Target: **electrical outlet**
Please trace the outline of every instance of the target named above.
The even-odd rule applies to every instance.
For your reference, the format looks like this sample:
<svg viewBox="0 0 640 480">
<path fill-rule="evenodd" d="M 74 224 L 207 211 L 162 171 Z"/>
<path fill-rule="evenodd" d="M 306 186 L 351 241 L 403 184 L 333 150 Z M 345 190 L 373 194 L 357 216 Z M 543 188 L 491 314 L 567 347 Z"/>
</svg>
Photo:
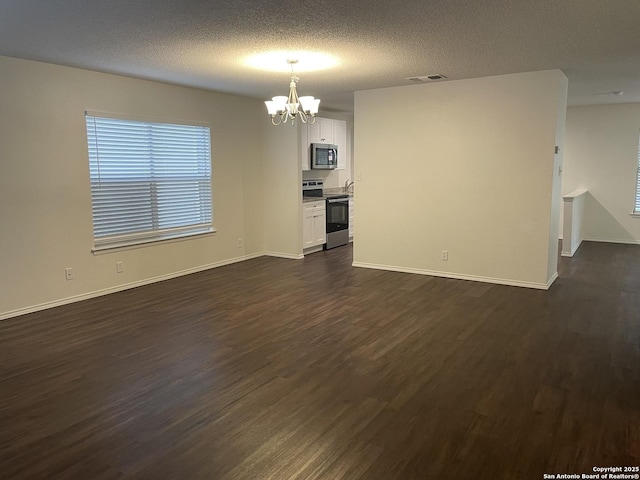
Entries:
<svg viewBox="0 0 640 480">
<path fill-rule="evenodd" d="M 118 261 L 117 263 L 116 261 L 116 272 L 119 273 L 123 273 L 123 263 L 122 261 Z"/>
<path fill-rule="evenodd" d="M 444 261 L 448 261 L 448 252 L 447 250 L 443 250 L 441 253 L 441 260 Z"/>
<path fill-rule="evenodd" d="M 65 278 L 67 281 L 72 280 L 73 280 L 74 276 L 73 277 L 73 272 L 72 268 L 65 268 Z"/>
<path fill-rule="evenodd" d="M 237 241 L 237 248 L 242 248 L 243 246 L 243 242 L 242 238 L 239 238 Z"/>
</svg>

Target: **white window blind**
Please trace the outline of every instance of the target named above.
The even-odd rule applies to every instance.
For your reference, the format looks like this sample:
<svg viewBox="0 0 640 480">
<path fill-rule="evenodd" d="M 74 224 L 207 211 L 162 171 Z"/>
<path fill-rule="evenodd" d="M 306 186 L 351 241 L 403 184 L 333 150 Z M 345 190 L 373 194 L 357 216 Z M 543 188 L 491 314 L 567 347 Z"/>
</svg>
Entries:
<svg viewBox="0 0 640 480">
<path fill-rule="evenodd" d="M 145 122 L 95 116 L 87 113 L 86 118 L 90 171 L 94 238 L 96 250 L 203 233 L 212 231 L 211 157 L 210 152 L 210 132 L 209 127 Z"/>
</svg>

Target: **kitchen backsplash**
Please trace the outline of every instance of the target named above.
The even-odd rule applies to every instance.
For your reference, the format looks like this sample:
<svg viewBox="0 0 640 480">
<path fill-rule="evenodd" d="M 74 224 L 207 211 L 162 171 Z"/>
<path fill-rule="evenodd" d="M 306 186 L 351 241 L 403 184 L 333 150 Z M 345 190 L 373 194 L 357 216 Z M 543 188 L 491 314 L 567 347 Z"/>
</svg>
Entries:
<svg viewBox="0 0 640 480">
<path fill-rule="evenodd" d="M 302 171 L 302 179 L 305 180 L 321 178 L 324 182 L 324 188 L 327 189 L 344 187 L 346 182 L 352 180 L 350 173 L 350 168 L 345 170 L 314 170 Z"/>
<path fill-rule="evenodd" d="M 327 195 L 340 194 L 344 193 L 348 193 L 352 194 L 354 190 L 354 187 L 352 183 L 348 188 L 344 185 L 340 187 L 326 188 L 324 190 L 324 194 Z"/>
</svg>

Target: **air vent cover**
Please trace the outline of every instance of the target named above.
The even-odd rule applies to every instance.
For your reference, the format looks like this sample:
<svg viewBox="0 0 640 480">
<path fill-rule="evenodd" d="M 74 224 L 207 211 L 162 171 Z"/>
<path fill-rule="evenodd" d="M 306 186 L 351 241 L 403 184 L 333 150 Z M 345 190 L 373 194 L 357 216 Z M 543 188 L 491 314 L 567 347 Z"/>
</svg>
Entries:
<svg viewBox="0 0 640 480">
<path fill-rule="evenodd" d="M 407 77 L 406 79 L 413 82 L 420 83 L 429 81 L 433 81 L 437 80 L 446 79 L 447 77 L 441 74 L 431 74 L 427 75 L 410 77 Z"/>
</svg>

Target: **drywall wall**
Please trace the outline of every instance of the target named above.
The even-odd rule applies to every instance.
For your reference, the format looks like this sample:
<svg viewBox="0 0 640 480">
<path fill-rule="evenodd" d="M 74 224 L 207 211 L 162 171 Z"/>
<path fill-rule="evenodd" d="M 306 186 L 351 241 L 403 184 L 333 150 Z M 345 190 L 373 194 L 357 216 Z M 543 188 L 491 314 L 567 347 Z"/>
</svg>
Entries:
<svg viewBox="0 0 640 480">
<path fill-rule="evenodd" d="M 563 196 L 564 207 L 563 210 L 563 229 L 564 235 L 562 245 L 562 256 L 572 257 L 580 246 L 583 240 L 582 227 L 585 200 L 587 191 L 582 189 L 570 193 Z"/>
<path fill-rule="evenodd" d="M 566 76 L 556 70 L 355 92 L 354 130 L 355 199 L 358 205 L 354 265 L 470 279 L 538 288 L 548 288 L 550 256 L 558 253 L 550 248 L 552 208 L 560 208 L 560 201 L 553 199 L 554 171 L 558 160 L 554 158 L 560 110 L 566 107 L 562 100 L 566 94 Z M 441 260 L 442 250 L 448 251 L 448 261 Z"/>
<path fill-rule="evenodd" d="M 0 57 L 0 251 L 2 262 L 0 273 L 0 318 L 96 294 L 229 262 L 259 254 L 264 250 L 262 198 L 264 186 L 261 176 L 262 168 L 263 104 L 255 100 L 147 81 L 4 57 Z M 215 234 L 94 256 L 90 252 L 93 245 L 91 207 L 84 110 L 130 114 L 170 121 L 175 119 L 205 122 L 211 126 L 214 217 Z M 66 282 L 63 270 L 72 267 L 75 279 Z M 123 261 L 124 273 L 116 274 L 115 261 Z M 238 239 L 243 239 L 243 247 L 238 249 Z"/>
<path fill-rule="evenodd" d="M 286 124 L 277 126 L 272 125 L 268 117 L 265 113 L 262 124 L 263 132 L 263 159 L 262 172 L 264 184 L 264 195 L 257 207 L 262 209 L 264 221 L 264 234 L 265 252 L 270 255 L 286 258 L 302 258 L 302 174 L 298 155 L 299 149 L 299 125 Z"/>
<path fill-rule="evenodd" d="M 554 157 L 553 168 L 551 173 L 552 185 L 548 242 L 549 247 L 547 273 L 547 284 L 553 282 L 557 277 L 559 245 L 558 239 L 560 230 L 560 220 L 563 210 L 563 204 L 561 192 L 562 182 L 562 171 L 565 146 L 566 116 L 566 110 L 568 87 L 568 80 L 563 74 L 560 80 L 560 84 L 557 90 L 556 113 L 556 134 L 554 150 Z"/>
<path fill-rule="evenodd" d="M 567 108 L 567 122 L 562 190 L 565 193 L 580 189 L 588 190 L 584 207 L 582 234 L 585 240 L 636 244 L 640 242 L 640 218 L 630 216 L 634 204 L 640 130 L 640 103 L 575 107 Z"/>
</svg>

